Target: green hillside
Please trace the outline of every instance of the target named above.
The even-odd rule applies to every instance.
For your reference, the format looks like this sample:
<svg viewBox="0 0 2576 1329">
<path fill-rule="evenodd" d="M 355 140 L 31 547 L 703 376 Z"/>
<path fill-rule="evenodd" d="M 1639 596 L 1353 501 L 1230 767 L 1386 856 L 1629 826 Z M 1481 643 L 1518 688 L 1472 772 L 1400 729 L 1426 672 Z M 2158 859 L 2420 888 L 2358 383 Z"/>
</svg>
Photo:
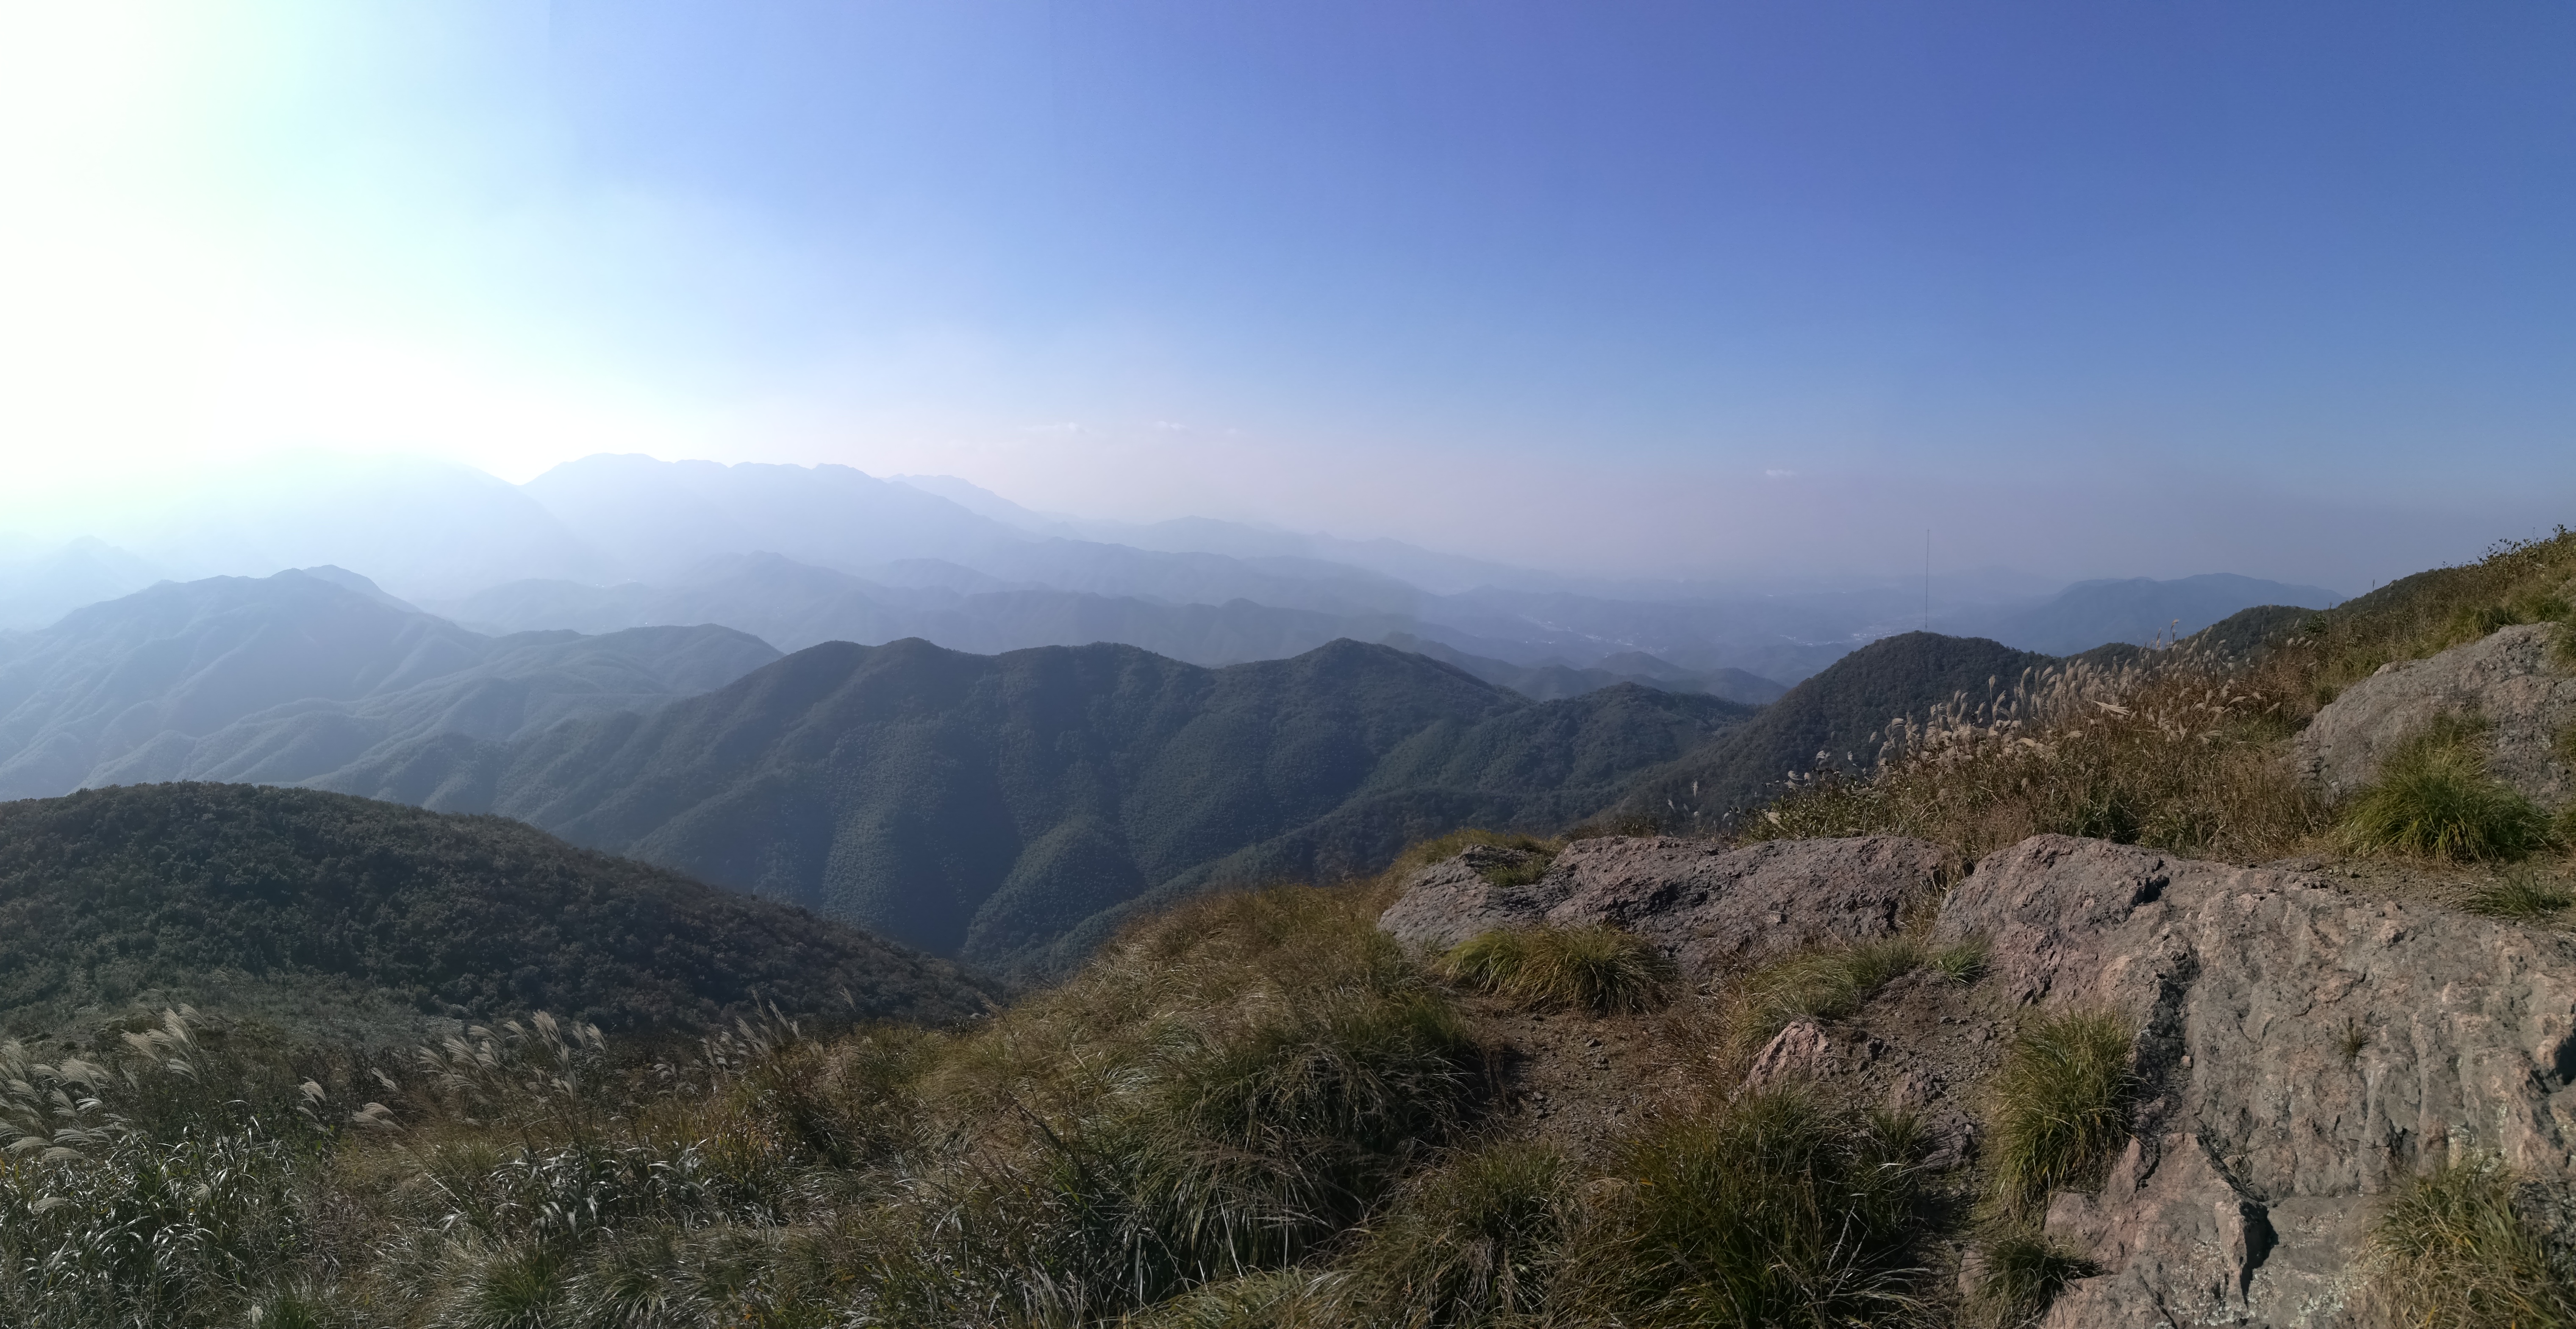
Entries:
<svg viewBox="0 0 2576 1329">
<path fill-rule="evenodd" d="M 625 1030 L 708 1028 L 750 1008 L 755 992 L 790 1009 L 939 1022 L 981 1009 L 985 992 L 951 966 L 786 906 L 715 889 L 662 869 L 577 848 L 502 818 L 448 816 L 330 793 L 236 785 L 170 784 L 93 790 L 53 799 L 0 803 L 0 1022 L 21 1031 L 54 1025 L 85 1007 L 118 1008 L 144 996 L 261 1011 L 283 1022 L 350 1034 L 420 1016 L 476 1016 L 537 1009 Z"/>
<path fill-rule="evenodd" d="M 1110 643 L 977 657 L 909 639 L 873 648 L 833 642 L 800 652 L 720 690 L 649 714 L 579 721 L 514 744 L 445 739 L 406 750 L 337 784 L 367 796 L 517 817 L 581 843 L 654 861 L 721 885 L 801 904 L 926 949 L 1009 970 L 1053 969 L 1136 900 L 1219 881 L 1343 875 L 1382 867 L 1406 841 L 1468 823 L 1553 830 L 1611 799 L 1635 772 L 1676 757 L 1752 713 L 1737 703 L 1628 686 L 1541 704 L 1416 655 L 1342 640 L 1295 658 L 1209 670 Z"/>
</svg>

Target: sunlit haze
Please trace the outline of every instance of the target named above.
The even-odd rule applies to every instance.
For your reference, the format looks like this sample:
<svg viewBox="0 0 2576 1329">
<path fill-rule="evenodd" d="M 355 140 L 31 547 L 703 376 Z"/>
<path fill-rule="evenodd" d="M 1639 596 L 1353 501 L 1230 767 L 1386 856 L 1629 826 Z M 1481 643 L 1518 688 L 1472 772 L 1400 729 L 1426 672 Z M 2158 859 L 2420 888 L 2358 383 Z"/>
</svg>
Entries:
<svg viewBox="0 0 2576 1329">
<path fill-rule="evenodd" d="M 2576 497 L 2576 11 L 2557 6 L 1675 4 L 703 3 L 66 4 L 45 0 L 0 9 L 0 530 L 39 540 L 118 531 L 152 504 L 259 457 L 345 453 L 440 457 L 518 483 L 600 451 L 962 477 L 1030 508 L 1116 520 L 1222 517 L 1580 572 L 1721 578 L 1916 571 L 1924 558 L 2059 577 L 2233 572 L 2353 590 L 2560 520 Z"/>
</svg>

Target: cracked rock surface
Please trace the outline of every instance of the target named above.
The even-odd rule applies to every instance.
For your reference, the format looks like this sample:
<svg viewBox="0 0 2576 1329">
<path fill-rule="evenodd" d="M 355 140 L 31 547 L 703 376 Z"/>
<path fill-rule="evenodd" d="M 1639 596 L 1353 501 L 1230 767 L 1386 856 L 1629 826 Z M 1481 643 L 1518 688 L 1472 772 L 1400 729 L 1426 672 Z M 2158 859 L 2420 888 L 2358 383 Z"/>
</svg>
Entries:
<svg viewBox="0 0 2576 1329">
<path fill-rule="evenodd" d="M 2047 1229 L 2090 1255 L 2106 1272 L 2072 1285 L 2043 1322 L 2048 1326 L 2239 1324 L 2307 1328 L 2368 1323 L 2359 1263 L 2375 1197 L 2412 1172 L 2483 1152 L 2541 1179 L 2566 1180 L 2576 1126 L 2576 939 L 2444 910 L 2346 895 L 2315 873 L 2192 861 L 2104 842 L 2045 835 L 1989 856 L 1943 903 L 1935 938 L 1987 937 L 2002 998 L 2032 1006 L 2112 1008 L 2134 1022 L 2144 1091 L 2134 1143 L 2099 1195 L 2059 1194 L 2048 1211 Z"/>
</svg>

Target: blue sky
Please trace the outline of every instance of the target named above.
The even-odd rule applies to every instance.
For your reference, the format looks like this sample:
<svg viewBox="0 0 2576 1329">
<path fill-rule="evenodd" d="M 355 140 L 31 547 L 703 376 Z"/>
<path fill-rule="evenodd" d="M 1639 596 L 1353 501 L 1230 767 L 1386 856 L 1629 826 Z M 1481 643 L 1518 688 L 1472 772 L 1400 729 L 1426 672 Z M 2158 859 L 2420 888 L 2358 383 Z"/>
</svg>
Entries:
<svg viewBox="0 0 2576 1329">
<path fill-rule="evenodd" d="M 1204 512 L 1602 571 L 1758 576 L 1825 560 L 1854 571 L 1911 564 L 1927 526 L 1950 558 L 2071 575 L 2236 570 L 2355 588 L 2565 516 L 2576 490 L 2576 9 L 2332 4 L 659 3 L 14 7 L 0 11 L 1 203 L 0 422 L 33 497 L 291 446 L 446 455 L 515 479 L 597 449 L 959 473 L 1029 505 L 1139 518 Z"/>
</svg>

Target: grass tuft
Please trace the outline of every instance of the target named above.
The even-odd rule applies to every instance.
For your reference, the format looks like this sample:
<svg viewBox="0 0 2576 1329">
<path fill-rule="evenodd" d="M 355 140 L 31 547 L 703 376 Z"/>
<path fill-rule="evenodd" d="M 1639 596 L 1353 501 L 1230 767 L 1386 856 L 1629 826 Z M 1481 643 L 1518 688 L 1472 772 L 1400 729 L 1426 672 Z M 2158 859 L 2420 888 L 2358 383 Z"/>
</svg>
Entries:
<svg viewBox="0 0 2576 1329">
<path fill-rule="evenodd" d="M 2559 884 L 2548 882 L 2527 872 L 2517 872 L 2502 881 L 2479 889 L 2469 899 L 2466 907 L 2472 912 L 2489 916 L 2528 921 L 2549 918 L 2576 904 L 2576 893 Z"/>
<path fill-rule="evenodd" d="M 2007 1214 L 2026 1217 L 2044 1208 L 2052 1192 L 2095 1185 L 2129 1138 L 2129 1109 L 2136 1078 L 2130 1063 L 2134 1042 L 2126 1019 L 2111 1012 L 2079 1011 L 2035 1016 L 2024 1023 L 1990 1084 L 1993 1117 L 1991 1154 L 1997 1200 Z"/>
<path fill-rule="evenodd" d="M 2514 861 L 2550 844 L 2554 835 L 2548 818 L 2532 801 L 2489 774 L 2476 729 L 2455 721 L 2440 725 L 2399 747 L 2383 762 L 2379 780 L 2362 791 L 2345 811 L 2341 826 L 2346 843 L 2357 852 L 2449 861 Z"/>
<path fill-rule="evenodd" d="M 1982 1265 L 1974 1295 L 1975 1309 L 1986 1323 L 2004 1326 L 2020 1326 L 2035 1323 L 2067 1283 L 2101 1272 L 2096 1264 L 2029 1228 L 2015 1228 L 1987 1242 L 1981 1249 Z"/>
<path fill-rule="evenodd" d="M 1829 1020 L 1847 1018 L 1890 982 L 1918 969 L 1928 969 L 1952 981 L 1971 981 L 1985 969 L 1985 945 L 1976 941 L 1934 951 L 1914 936 L 1902 935 L 1868 942 L 1807 948 L 1784 956 L 1744 976 L 1730 990 L 1730 1036 L 1739 1052 L 1751 1052 L 1791 1023 L 1803 1020 Z"/>
<path fill-rule="evenodd" d="M 1671 962 L 1645 940 L 1611 926 L 1564 928 L 1540 926 L 1487 931 L 1443 955 L 1437 966 L 1443 977 L 1467 987 L 1496 995 L 1531 1010 L 1581 1010 L 1596 1014 L 1631 1013 L 1655 1009 L 1668 999 L 1674 972 Z"/>
<path fill-rule="evenodd" d="M 1545 1144 L 1511 1143 L 1461 1158 L 1409 1187 L 1386 1218 L 1372 1226 L 1340 1294 L 1344 1322 L 1421 1329 L 1490 1325 L 1539 1314 L 1562 1263 L 1576 1212 L 1571 1170 L 1562 1155 Z"/>
<path fill-rule="evenodd" d="M 1880 1119 L 1837 1117 L 1799 1093 L 1781 1090 L 1740 1099 L 1706 1114 L 1662 1123 L 1631 1142 L 1619 1159 L 1620 1186 L 1576 1243 L 1565 1286 L 1553 1308 L 1562 1323 L 1798 1329 L 1876 1322 L 1917 1310 L 1912 1243 L 1919 1219 L 1918 1174 L 1903 1131 L 1892 1135 Z"/>
<path fill-rule="evenodd" d="M 1949 981 L 1960 983 L 1970 983 L 1983 976 L 1990 966 L 1989 946 L 1985 940 L 1977 938 L 1932 951 L 1926 958 L 1925 967 Z"/>
<path fill-rule="evenodd" d="M 2496 1159 L 2483 1157 L 2413 1178 L 2385 1202 L 2372 1227 L 2371 1279 L 2401 1323 L 2431 1329 L 2451 1329 L 2511 1325 L 2526 1329 L 2565 1329 L 2576 1324 L 2576 1298 L 2542 1244 L 2512 1209 L 2516 1177 Z"/>
</svg>

